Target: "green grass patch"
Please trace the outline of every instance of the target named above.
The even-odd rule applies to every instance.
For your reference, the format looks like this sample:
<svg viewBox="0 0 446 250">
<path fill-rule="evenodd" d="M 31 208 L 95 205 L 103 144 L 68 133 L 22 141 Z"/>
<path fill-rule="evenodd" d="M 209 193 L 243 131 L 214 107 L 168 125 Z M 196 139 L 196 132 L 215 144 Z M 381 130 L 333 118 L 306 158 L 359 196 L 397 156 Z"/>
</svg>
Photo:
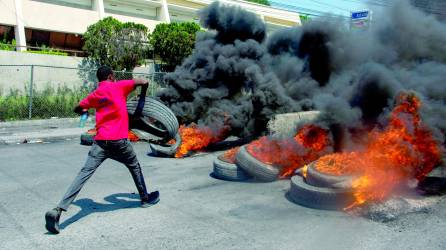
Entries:
<svg viewBox="0 0 446 250">
<path fill-rule="evenodd" d="M 85 88 L 79 88 L 75 89 L 64 86 L 60 86 L 56 88 L 47 87 L 40 91 L 33 91 L 32 98 L 32 119 L 45 119 L 53 117 L 77 117 L 77 114 L 73 113 L 73 108 L 78 104 L 80 100 L 88 95 L 89 90 Z M 29 118 L 29 111 L 30 99 L 29 94 L 24 94 L 24 93 L 18 90 L 11 90 L 5 95 L 0 95 L 0 121 L 24 120 Z M 29 92 L 27 89 L 25 93 Z"/>
<path fill-rule="evenodd" d="M 47 119 L 53 117 L 65 118 L 74 117 L 78 117 L 78 115 L 73 112 L 74 107 L 93 90 L 94 86 L 85 85 L 85 86 L 75 88 L 64 85 L 59 85 L 57 88 L 48 86 L 38 91 L 33 89 L 32 100 L 31 119 Z M 30 101 L 29 90 L 26 86 L 24 92 L 17 89 L 12 89 L 7 93 L 2 93 L 0 89 L 0 121 L 5 121 L 24 120 L 29 119 L 29 109 Z M 147 96 L 153 96 L 160 89 L 160 85 L 155 81 L 150 84 L 147 94 Z M 141 89 L 137 88 L 137 90 L 132 92 L 128 98 L 131 98 L 139 95 Z M 94 114 L 94 110 L 90 110 L 90 114 Z"/>
</svg>

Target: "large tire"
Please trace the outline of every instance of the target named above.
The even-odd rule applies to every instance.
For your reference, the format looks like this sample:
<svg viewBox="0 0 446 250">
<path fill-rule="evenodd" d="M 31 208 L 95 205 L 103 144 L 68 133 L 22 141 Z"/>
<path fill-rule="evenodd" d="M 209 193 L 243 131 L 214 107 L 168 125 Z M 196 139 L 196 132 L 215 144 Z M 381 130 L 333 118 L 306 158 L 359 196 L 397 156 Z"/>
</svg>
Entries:
<svg viewBox="0 0 446 250">
<path fill-rule="evenodd" d="M 162 137 L 174 138 L 178 131 L 179 126 L 178 121 L 174 113 L 166 106 L 160 102 L 150 97 L 146 97 L 144 107 L 141 114 L 145 117 L 141 120 L 147 125 L 153 129 L 153 131 L 157 131 L 155 135 L 159 136 L 162 135 Z M 138 99 L 132 99 L 127 102 L 127 109 L 130 115 L 133 115 L 135 111 L 138 104 Z M 157 122 L 150 121 L 150 119 L 157 121 Z M 158 123 L 162 125 L 162 127 L 159 126 Z"/>
<path fill-rule="evenodd" d="M 92 134 L 86 133 L 82 133 L 84 134 L 81 134 L 80 140 L 80 144 L 82 145 L 91 146 L 93 143 L 94 139 L 94 135 Z"/>
<path fill-rule="evenodd" d="M 162 138 L 166 140 L 170 140 L 168 131 L 164 128 L 164 126 L 155 120 L 152 119 L 147 117 L 141 116 L 143 117 L 134 117 L 133 115 L 129 115 L 129 119 L 130 123 L 129 124 L 131 129 L 137 129 L 135 130 L 145 131 L 145 132 L 160 138 Z"/>
<path fill-rule="evenodd" d="M 320 187 L 311 186 L 305 182 L 303 177 L 296 175 L 291 178 L 291 186 L 288 195 L 291 200 L 296 203 L 307 207 L 319 209 L 333 210 L 337 210 L 345 208 L 350 205 L 354 203 L 354 198 L 352 189 L 340 189 Z"/>
<path fill-rule="evenodd" d="M 150 142 L 149 146 L 151 150 L 151 154 L 152 156 L 167 157 L 174 157 L 175 153 L 176 153 L 177 149 L 181 144 L 182 140 L 179 134 L 175 135 L 175 144 L 169 145 L 159 145 L 151 143 Z"/>
<path fill-rule="evenodd" d="M 334 188 L 338 188 L 347 187 L 350 185 L 353 180 L 353 176 L 347 175 L 337 176 L 323 173 L 319 171 L 315 168 L 315 163 L 317 162 L 312 162 L 312 163 L 308 165 L 307 171 L 306 182 L 310 185 L 318 187 Z"/>
<path fill-rule="evenodd" d="M 213 175 L 217 178 L 225 180 L 234 181 L 242 181 L 252 178 L 245 171 L 236 165 L 236 164 L 225 161 L 222 157 L 222 155 L 220 155 L 214 160 L 213 165 Z"/>
<path fill-rule="evenodd" d="M 247 151 L 246 146 L 242 146 L 236 156 L 236 164 L 246 172 L 250 175 L 257 179 L 257 180 L 267 182 L 271 182 L 277 180 L 279 176 L 279 169 L 272 166 L 264 163 L 260 161 L 255 158 Z"/>
</svg>

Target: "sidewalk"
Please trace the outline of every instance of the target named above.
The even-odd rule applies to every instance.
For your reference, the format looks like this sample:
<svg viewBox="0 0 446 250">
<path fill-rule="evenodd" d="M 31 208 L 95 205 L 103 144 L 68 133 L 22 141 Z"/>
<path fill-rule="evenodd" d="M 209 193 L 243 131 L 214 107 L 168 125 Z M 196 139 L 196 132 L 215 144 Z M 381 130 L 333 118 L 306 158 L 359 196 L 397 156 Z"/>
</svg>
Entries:
<svg viewBox="0 0 446 250">
<path fill-rule="evenodd" d="M 89 129 L 94 127 L 94 118 L 90 117 L 83 128 L 79 128 L 79 118 L 60 118 L 41 120 L 18 121 L 8 122 L 0 122 L 0 144 L 37 143 L 62 140 L 77 138 L 79 138 L 81 134 Z"/>
</svg>

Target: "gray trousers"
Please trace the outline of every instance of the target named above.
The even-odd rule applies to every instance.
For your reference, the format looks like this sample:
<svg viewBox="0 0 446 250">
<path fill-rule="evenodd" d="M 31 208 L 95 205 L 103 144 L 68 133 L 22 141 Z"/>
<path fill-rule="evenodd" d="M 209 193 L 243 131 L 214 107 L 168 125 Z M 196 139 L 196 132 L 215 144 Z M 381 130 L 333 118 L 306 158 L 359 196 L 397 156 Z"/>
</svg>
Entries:
<svg viewBox="0 0 446 250">
<path fill-rule="evenodd" d="M 90 150 L 85 164 L 76 177 L 57 207 L 66 211 L 88 179 L 90 178 L 103 161 L 109 158 L 124 164 L 130 172 L 141 198 L 147 195 L 146 187 L 141 169 L 135 153 L 131 144 L 127 139 L 108 141 L 95 141 Z"/>
</svg>

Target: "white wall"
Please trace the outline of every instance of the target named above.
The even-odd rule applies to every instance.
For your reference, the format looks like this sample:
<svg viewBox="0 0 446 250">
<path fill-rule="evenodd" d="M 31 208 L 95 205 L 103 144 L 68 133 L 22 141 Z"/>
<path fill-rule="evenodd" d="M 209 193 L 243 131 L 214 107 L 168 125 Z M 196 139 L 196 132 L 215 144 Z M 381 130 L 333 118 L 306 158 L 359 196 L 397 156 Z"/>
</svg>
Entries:
<svg viewBox="0 0 446 250">
<path fill-rule="evenodd" d="M 76 57 L 62 56 L 35 54 L 23 52 L 5 51 L 0 51 L 0 89 L 4 92 L 8 92 L 9 88 L 18 89 L 24 92 L 25 84 L 29 84 L 30 80 L 31 67 L 24 67 L 2 66 L 5 65 L 32 65 L 30 64 L 66 67 L 70 67 L 77 68 L 82 58 Z M 78 75 L 77 70 L 66 69 L 44 68 L 36 67 L 34 73 L 34 80 L 35 86 L 39 89 L 43 88 L 46 84 L 51 83 L 54 87 L 58 84 L 66 84 L 73 86 L 82 83 L 82 81 Z"/>
<path fill-rule="evenodd" d="M 28 0 L 22 0 L 22 10 L 24 26 L 27 28 L 31 28 L 52 31 L 81 34 L 85 32 L 88 26 L 95 23 L 100 19 L 98 10 L 77 8 L 60 5 Z M 12 25 L 13 26 L 17 24 L 16 22 L 15 7 L 14 0 L 1 0 L 0 7 L 0 24 Z M 112 16 L 123 22 L 127 22 L 129 21 L 144 24 L 152 31 L 160 21 L 123 15 L 106 13 L 106 16 Z M 157 13 L 156 8 L 147 6 L 145 9 L 150 9 Z"/>
<path fill-rule="evenodd" d="M 4 24 L 13 26 L 16 25 L 15 5 L 14 0 L 0 0 L 0 24 Z"/>
<path fill-rule="evenodd" d="M 85 32 L 88 26 L 99 20 L 99 15 L 96 11 L 51 4 L 26 0 L 22 0 L 23 5 L 22 5 L 25 27 L 53 31 L 81 34 Z"/>
<path fill-rule="evenodd" d="M 35 54 L 23 52 L 5 51 L 0 50 L 0 89 L 2 93 L 9 92 L 9 89 L 18 89 L 21 91 L 25 91 L 25 84 L 29 84 L 31 73 L 31 67 L 25 66 L 3 66 L 6 65 L 38 65 L 53 66 L 53 68 L 49 67 L 34 67 L 33 84 L 39 91 L 48 85 L 55 87 L 59 85 L 67 85 L 68 87 L 81 86 L 85 80 L 79 75 L 79 71 L 77 69 L 83 58 L 77 57 L 51 55 Z M 134 70 L 134 72 L 141 73 L 149 73 L 153 72 L 153 65 L 150 64 L 145 67 L 139 67 Z M 66 67 L 71 69 L 57 68 L 57 67 Z M 92 71 L 93 79 L 96 71 Z"/>
</svg>

